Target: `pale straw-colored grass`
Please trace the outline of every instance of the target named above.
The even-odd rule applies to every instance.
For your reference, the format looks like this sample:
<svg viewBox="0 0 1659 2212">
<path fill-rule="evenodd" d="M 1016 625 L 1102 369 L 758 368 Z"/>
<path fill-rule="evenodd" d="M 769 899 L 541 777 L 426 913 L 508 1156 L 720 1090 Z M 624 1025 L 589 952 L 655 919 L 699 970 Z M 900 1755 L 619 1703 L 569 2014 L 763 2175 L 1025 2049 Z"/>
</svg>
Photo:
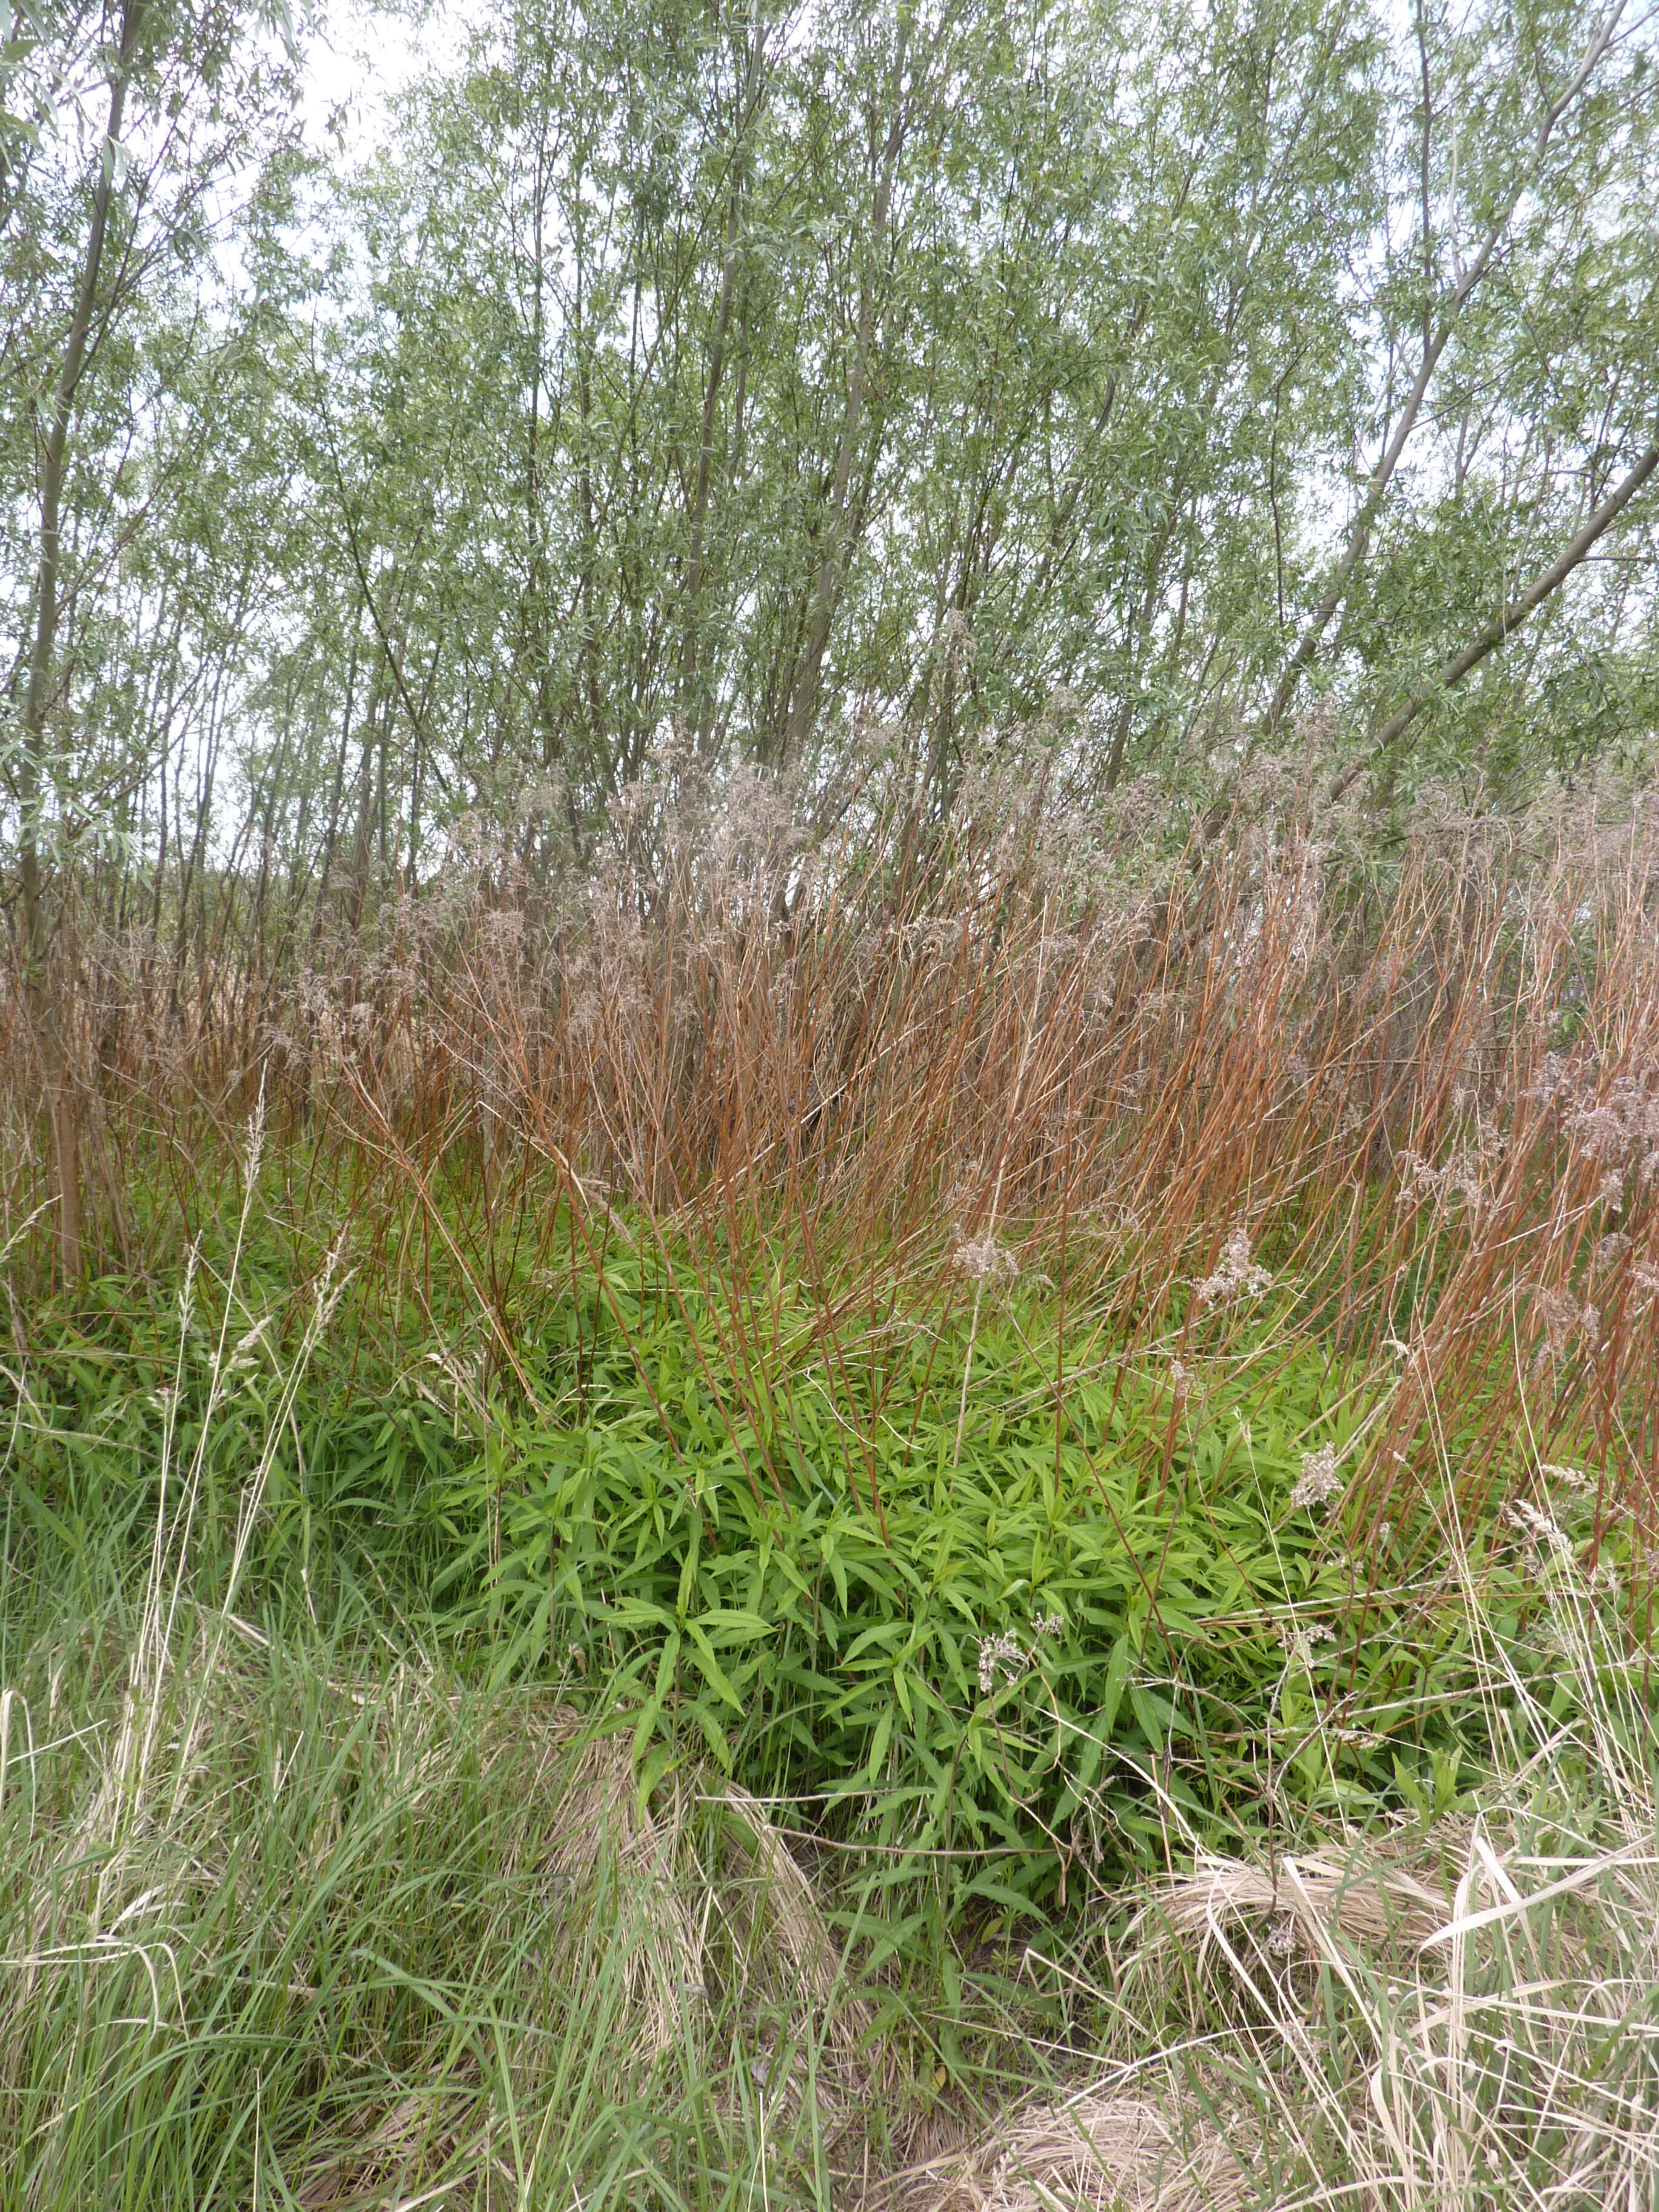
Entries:
<svg viewBox="0 0 1659 2212">
<path fill-rule="evenodd" d="M 1465 1583 L 1497 1764 L 1474 1790 L 1474 1808 L 1425 1834 L 1400 1830 L 1347 1850 L 1288 1852 L 1255 1863 L 1203 1856 L 1153 1886 L 1115 1955 L 1109 2002 L 1121 2042 L 1170 2035 L 1154 2000 L 1210 1992 L 1185 2057 L 1150 2091 L 1145 2063 L 1114 2066 L 1069 2097 L 1020 2114 L 902 2193 L 935 2212 L 966 2206 L 1271 2206 L 1273 2212 L 1344 2204 L 1390 2212 L 1650 2212 L 1659 2180 L 1659 1749 L 1646 1654 L 1564 1545 L 1540 1557 L 1535 1626 L 1557 1662 L 1563 1717 L 1549 1709 Z"/>
<path fill-rule="evenodd" d="M 1188 2118 L 1184 2131 L 1170 2118 L 1176 2097 L 1159 2101 L 1132 2086 L 1101 2087 L 1022 2105 L 970 2149 L 895 2177 L 888 2197 L 912 2212 L 1242 2212 L 1254 2199 L 1241 2143 L 1233 2141 L 1209 2118 Z"/>
</svg>

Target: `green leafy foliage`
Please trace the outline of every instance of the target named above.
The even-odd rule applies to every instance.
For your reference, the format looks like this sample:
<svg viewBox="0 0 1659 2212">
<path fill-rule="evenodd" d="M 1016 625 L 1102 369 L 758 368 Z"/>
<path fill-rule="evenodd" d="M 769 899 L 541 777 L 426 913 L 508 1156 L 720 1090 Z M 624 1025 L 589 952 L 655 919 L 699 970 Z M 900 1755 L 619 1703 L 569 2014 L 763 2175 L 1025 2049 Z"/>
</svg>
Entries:
<svg viewBox="0 0 1659 2212">
<path fill-rule="evenodd" d="M 550 1414 L 505 1419 L 475 1464 L 439 1492 L 446 1540 L 445 1601 L 486 1637 L 495 1670 L 602 1674 L 638 1701 L 634 1750 L 647 1784 L 688 1756 L 707 1757 L 755 1790 L 802 1799 L 835 1832 L 886 1854 L 896 1882 L 933 1868 L 956 1903 L 1023 1912 L 1065 1898 L 1068 1871 L 1158 1862 L 1176 1844 L 1228 1835 L 1275 1794 L 1330 1814 L 1392 1790 L 1391 1759 L 1419 1765 L 1425 1680 L 1455 1671 L 1460 1621 L 1357 1551 L 1334 1505 L 1293 1502 L 1305 1456 L 1328 1446 L 1340 1461 L 1360 1437 L 1366 1402 L 1352 1379 L 1316 1352 L 1231 1362 L 1208 1380 L 1099 1354 L 1056 1382 L 1057 1334 L 1042 1298 L 1018 1297 L 981 1328 L 959 1456 L 957 1438 L 963 1342 L 927 1328 L 828 1371 L 804 1315 L 781 1309 L 772 1342 L 752 1349 L 787 1418 L 770 1425 L 737 1411 L 744 1389 L 708 1346 L 734 1333 L 665 1299 L 654 1304 L 622 1267 L 586 1314 L 580 1391 L 565 1355 L 566 1398 Z"/>
</svg>

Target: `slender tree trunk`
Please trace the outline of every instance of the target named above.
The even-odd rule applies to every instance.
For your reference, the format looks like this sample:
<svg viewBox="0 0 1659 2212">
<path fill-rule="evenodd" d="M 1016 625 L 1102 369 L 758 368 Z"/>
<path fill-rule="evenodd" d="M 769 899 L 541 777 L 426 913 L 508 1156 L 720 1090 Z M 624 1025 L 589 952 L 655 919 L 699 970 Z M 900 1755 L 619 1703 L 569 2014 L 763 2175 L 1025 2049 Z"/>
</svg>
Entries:
<svg viewBox="0 0 1659 2212">
<path fill-rule="evenodd" d="M 39 845 L 39 813 L 46 777 L 46 733 L 56 672 L 56 639 L 60 605 L 62 507 L 70 428 L 91 332 L 114 188 L 115 149 L 120 140 L 133 54 L 144 0 L 128 0 L 123 10 L 120 43 L 110 81 L 110 109 L 93 190 L 92 217 L 76 295 L 40 456 L 40 534 L 34 601 L 34 623 L 21 727 L 20 867 L 26 993 L 41 1050 L 56 1164 L 60 1264 L 65 1283 L 77 1279 L 82 1269 L 78 1127 L 72 1044 L 73 957 L 61 963 L 64 983 L 55 991 L 49 969 L 52 949 Z"/>
<path fill-rule="evenodd" d="M 1443 692 L 1452 688 L 1516 630 L 1543 602 L 1556 592 L 1659 466 L 1659 445 L 1650 445 L 1624 478 L 1592 512 L 1560 556 L 1515 600 L 1509 603 L 1383 725 L 1375 742 L 1379 753 L 1391 748 L 1413 720 Z"/>
<path fill-rule="evenodd" d="M 356 827 L 353 848 L 353 865 L 347 912 L 348 928 L 353 942 L 354 975 L 356 965 L 356 949 L 366 896 L 368 870 L 373 845 L 374 770 L 377 745 L 376 721 L 386 708 L 378 676 L 362 736 Z"/>
<path fill-rule="evenodd" d="M 758 100 L 763 58 L 763 42 L 757 32 L 750 53 L 731 161 L 732 173 L 720 299 L 705 384 L 696 472 L 689 536 L 682 641 L 680 693 L 682 710 L 696 732 L 700 748 L 707 745 L 712 701 L 700 668 L 700 604 L 704 573 L 704 536 L 711 487 L 714 434 L 718 398 L 724 374 L 741 255 L 743 189 L 746 167 L 747 137 Z"/>
<path fill-rule="evenodd" d="M 337 833 L 349 741 L 358 662 L 360 609 L 354 617 L 339 750 L 337 757 L 314 907 L 310 943 L 313 959 L 323 928 Z"/>
<path fill-rule="evenodd" d="M 794 684 L 784 732 L 783 757 L 787 761 L 804 746 L 817 705 L 820 676 L 842 576 L 849 487 L 860 438 L 876 314 L 877 273 L 908 112 L 903 79 L 911 24 L 909 7 L 902 5 L 898 18 L 890 120 L 872 210 L 866 271 L 861 287 L 854 346 L 822 550 L 816 574 L 802 659 Z"/>
</svg>

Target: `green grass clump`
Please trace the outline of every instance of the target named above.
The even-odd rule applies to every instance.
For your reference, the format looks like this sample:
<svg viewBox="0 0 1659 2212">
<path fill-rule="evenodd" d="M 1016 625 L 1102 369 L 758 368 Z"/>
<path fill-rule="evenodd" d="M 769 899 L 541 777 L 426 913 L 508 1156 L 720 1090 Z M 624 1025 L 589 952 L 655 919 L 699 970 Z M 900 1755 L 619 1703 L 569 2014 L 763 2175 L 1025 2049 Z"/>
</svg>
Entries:
<svg viewBox="0 0 1659 2212">
<path fill-rule="evenodd" d="M 698 2207 L 748 2203 L 764 2155 L 773 2202 L 827 2203 L 826 2159 L 845 2123 L 854 2041 L 803 2015 L 788 1978 L 751 1960 L 765 1902 L 731 1877 L 714 1823 L 635 1819 L 626 1752 L 543 1693 L 481 1697 L 362 1614 L 313 1627 L 302 1615 L 270 1637 L 193 1605 L 179 1618 L 170 1662 L 150 1681 L 133 1680 L 145 1624 L 123 1590 L 81 1588 L 64 1607 L 41 1585 L 34 1571 L 9 1561 L 0 1739 L 0 2205 L 10 2208 L 352 2206 L 408 2201 Z M 761 2133 L 755 2105 L 769 2058 L 793 2093 Z"/>
</svg>

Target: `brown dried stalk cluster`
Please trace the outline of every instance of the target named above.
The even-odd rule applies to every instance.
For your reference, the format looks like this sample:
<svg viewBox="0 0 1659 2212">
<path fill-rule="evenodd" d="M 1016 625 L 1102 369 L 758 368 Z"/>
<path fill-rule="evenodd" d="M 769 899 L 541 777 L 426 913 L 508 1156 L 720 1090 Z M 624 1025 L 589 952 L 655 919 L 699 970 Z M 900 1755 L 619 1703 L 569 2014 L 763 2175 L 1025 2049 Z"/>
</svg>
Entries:
<svg viewBox="0 0 1659 2212">
<path fill-rule="evenodd" d="M 1281 779 L 1262 803 L 1174 842 L 1146 818 L 1059 838 L 1045 795 L 981 785 L 940 834 L 864 798 L 837 838 L 808 837 L 774 792 L 749 782 L 685 823 L 625 814 L 611 860 L 550 888 L 514 849 L 473 847 L 436 883 L 348 939 L 312 922 L 267 944 L 246 929 L 164 968 L 149 940 L 83 932 L 71 1000 L 89 1218 L 109 1258 L 140 1265 L 129 1178 L 196 1172 L 265 1084 L 272 1147 L 298 1148 L 330 1200 L 374 1224 L 413 1217 L 466 1267 L 505 1346 L 518 1284 L 631 1220 L 729 1318 L 734 1389 L 766 1394 L 750 1358 L 785 1275 L 811 1304 L 831 1371 L 851 1342 L 992 1296 L 1048 1297 L 1081 1342 L 1207 1354 L 1230 1329 L 1320 1334 L 1340 1356 L 1394 1364 L 1398 1379 L 1370 1457 L 1395 1486 L 1427 1469 L 1435 1435 L 1457 1430 L 1476 1484 L 1529 1425 L 1540 1452 L 1565 1437 L 1625 1492 L 1651 1483 L 1659 1446 L 1659 813 L 1649 804 L 1508 823 L 1431 803 L 1384 878 L 1358 866 L 1336 829 L 1285 810 Z M 53 1194 L 21 997 L 9 991 L 0 1038 L 5 1203 L 12 1228 Z"/>
</svg>

